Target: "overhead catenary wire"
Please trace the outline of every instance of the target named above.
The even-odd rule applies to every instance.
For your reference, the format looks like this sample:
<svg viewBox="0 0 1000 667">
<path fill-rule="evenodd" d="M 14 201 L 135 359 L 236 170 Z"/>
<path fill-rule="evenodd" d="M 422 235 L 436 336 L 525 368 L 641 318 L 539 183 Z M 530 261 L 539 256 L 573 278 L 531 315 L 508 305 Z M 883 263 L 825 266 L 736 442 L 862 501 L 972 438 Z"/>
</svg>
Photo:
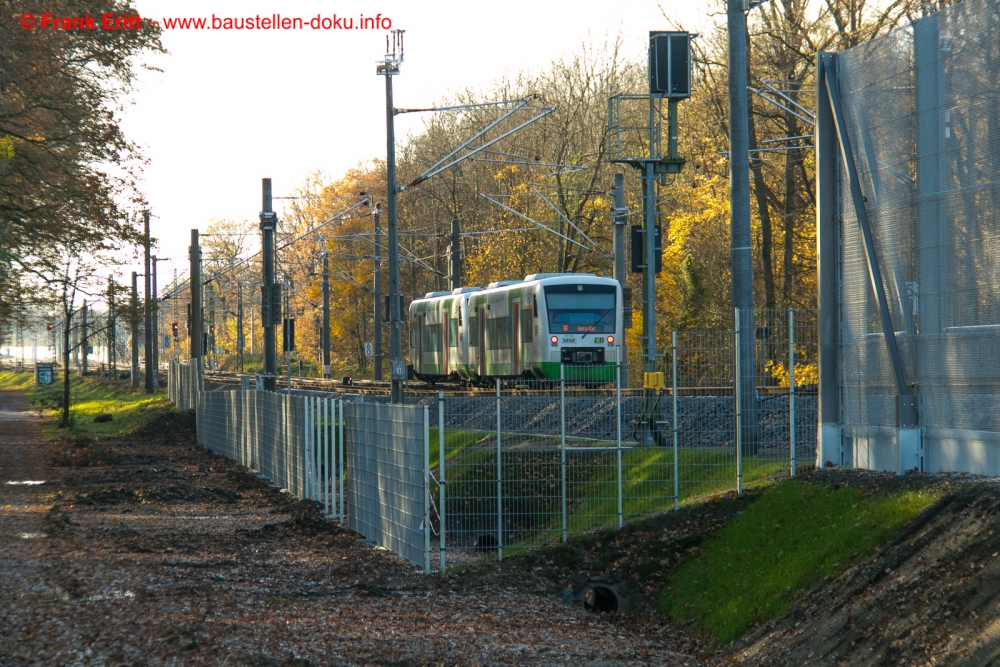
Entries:
<svg viewBox="0 0 1000 667">
<path fill-rule="evenodd" d="M 590 242 L 599 253 L 600 249 L 597 243 L 595 242 L 575 224 L 552 202 L 535 188 L 533 184 L 529 187 L 536 194 L 565 221 L 583 236 L 586 240 Z"/>
<path fill-rule="evenodd" d="M 407 185 L 399 188 L 400 192 L 413 187 L 444 171 L 454 165 L 482 151 L 501 140 L 545 116 L 555 111 L 555 107 L 527 107 L 528 103 L 537 97 L 533 95 L 525 98 L 513 108 L 499 118 L 490 123 L 482 130 L 475 134 L 422 173 Z M 504 120 L 522 108 L 527 108 L 539 112 L 535 116 L 511 129 L 462 155 L 456 159 L 451 159 Z"/>
<path fill-rule="evenodd" d="M 593 252 L 593 249 L 588 247 L 553 229 L 512 208 L 496 200 L 485 194 L 480 193 L 480 196 L 508 211 L 536 225 L 541 228 L 554 234 L 572 243 L 589 252 Z"/>
</svg>

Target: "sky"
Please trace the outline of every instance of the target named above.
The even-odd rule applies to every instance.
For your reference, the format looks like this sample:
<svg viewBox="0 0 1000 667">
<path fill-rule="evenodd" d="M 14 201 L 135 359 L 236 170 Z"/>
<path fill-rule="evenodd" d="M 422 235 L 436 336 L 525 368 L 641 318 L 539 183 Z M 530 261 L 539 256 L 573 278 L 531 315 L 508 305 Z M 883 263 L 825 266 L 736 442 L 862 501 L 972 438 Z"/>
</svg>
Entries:
<svg viewBox="0 0 1000 667">
<path fill-rule="evenodd" d="M 446 0 L 425 3 L 391 0 L 332 2 L 316 0 L 224 1 L 136 0 L 142 19 L 251 17 L 352 18 L 381 16 L 382 30 L 165 30 L 161 39 L 169 54 L 148 56 L 142 61 L 162 71 L 142 70 L 121 120 L 123 130 L 147 158 L 140 187 L 152 210 L 151 233 L 159 242 L 153 253 L 168 260 L 158 264 L 161 287 L 171 278 L 173 269 L 186 270 L 191 228 L 204 229 L 212 218 L 257 219 L 261 206 L 261 178 L 271 177 L 275 197 L 287 195 L 312 172 L 321 171 L 331 180 L 359 163 L 386 155 L 384 79 L 376 75 L 376 63 L 384 57 L 388 28 L 405 30 L 405 60 L 393 82 L 395 107 L 428 107 L 459 90 L 484 88 L 503 75 L 544 71 L 553 60 L 570 55 L 584 44 L 599 45 L 621 33 L 627 56 L 644 59 L 649 30 L 672 29 L 664 14 L 681 28 L 697 33 L 708 25 L 708 0 L 608 0 L 569 3 L 550 0 L 508 0 L 492 3 Z M 421 130 L 419 113 L 397 117 L 397 139 Z M 141 266 L 121 267 L 125 275 Z"/>
</svg>

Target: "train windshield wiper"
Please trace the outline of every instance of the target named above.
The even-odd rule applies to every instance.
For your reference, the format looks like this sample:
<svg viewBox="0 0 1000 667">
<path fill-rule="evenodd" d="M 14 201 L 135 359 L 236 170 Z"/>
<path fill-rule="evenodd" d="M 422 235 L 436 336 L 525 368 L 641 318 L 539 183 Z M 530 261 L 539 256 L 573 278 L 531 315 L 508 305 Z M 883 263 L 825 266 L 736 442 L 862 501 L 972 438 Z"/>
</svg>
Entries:
<svg viewBox="0 0 1000 667">
<path fill-rule="evenodd" d="M 590 325 L 595 327 L 603 322 L 607 315 L 615 311 L 614 310 L 613 308 L 611 309 L 607 309 L 603 315 L 592 325 Z"/>
</svg>

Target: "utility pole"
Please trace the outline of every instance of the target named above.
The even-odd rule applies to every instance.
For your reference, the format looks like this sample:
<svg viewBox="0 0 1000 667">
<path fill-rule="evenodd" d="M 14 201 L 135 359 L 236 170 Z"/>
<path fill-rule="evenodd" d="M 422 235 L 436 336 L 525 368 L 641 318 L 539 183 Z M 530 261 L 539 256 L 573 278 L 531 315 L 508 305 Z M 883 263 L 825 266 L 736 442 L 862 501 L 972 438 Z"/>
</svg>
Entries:
<svg viewBox="0 0 1000 667">
<path fill-rule="evenodd" d="M 208 321 L 206 329 L 208 334 L 207 339 L 207 346 L 206 357 L 211 356 L 214 364 L 217 359 L 216 354 L 217 351 L 215 341 L 216 303 L 216 290 L 213 282 L 210 280 L 206 286 L 208 301 Z"/>
<path fill-rule="evenodd" d="M 323 300 L 321 336 L 323 375 L 324 378 L 330 378 L 330 301 L 329 261 L 327 252 L 323 252 L 322 287 Z"/>
<path fill-rule="evenodd" d="M 244 326 L 243 293 L 242 295 L 242 280 L 237 283 L 237 298 L 238 302 L 237 315 L 237 350 L 240 373 L 244 372 L 244 349 L 245 345 Z"/>
<path fill-rule="evenodd" d="M 143 212 L 144 222 L 144 265 L 145 269 L 144 280 L 144 292 L 145 298 L 144 302 L 145 344 L 145 393 L 152 393 L 154 389 L 153 369 L 153 343 L 151 289 L 150 225 L 150 214 L 147 209 Z"/>
<path fill-rule="evenodd" d="M 624 203 L 624 196 L 623 175 L 617 172 L 613 177 L 613 209 L 612 213 L 613 223 L 614 278 L 618 281 L 622 289 L 623 299 L 627 298 L 627 273 L 625 250 L 628 213 Z M 623 330 L 621 338 L 620 351 L 621 357 L 618 361 L 621 367 L 621 377 L 623 382 L 627 387 L 629 377 L 626 364 L 627 358 L 627 336 Z M 627 304 L 630 312 L 632 304 Z"/>
<path fill-rule="evenodd" d="M 452 220 L 450 251 L 450 273 L 451 289 L 454 290 L 461 287 L 461 257 L 460 234 L 460 224 L 458 218 Z"/>
<path fill-rule="evenodd" d="M 293 332 L 294 322 L 291 317 L 291 295 L 293 288 L 291 277 L 286 272 L 285 277 L 288 284 L 287 289 L 283 290 L 285 299 L 284 310 L 286 316 L 283 323 L 283 335 L 282 340 L 285 353 L 286 369 L 287 374 L 286 393 L 290 394 L 291 390 L 291 354 L 294 342 Z"/>
<path fill-rule="evenodd" d="M 263 274 L 261 321 L 264 332 L 264 349 L 263 353 L 264 369 L 263 388 L 268 391 L 274 391 L 276 387 L 277 368 L 275 324 L 280 322 L 280 287 L 275 289 L 274 272 L 274 232 L 278 220 L 272 209 L 271 179 L 265 177 L 262 181 L 262 211 L 260 215 L 260 228 L 262 235 L 262 252 Z"/>
<path fill-rule="evenodd" d="M 176 266 L 173 270 L 173 277 L 172 286 L 175 293 L 171 303 L 172 322 L 177 322 L 179 315 L 179 300 L 176 293 L 178 285 L 177 274 L 177 270 Z M 174 347 L 173 350 L 173 355 L 175 360 L 179 361 L 180 356 L 179 341 L 179 332 L 172 330 Z"/>
<path fill-rule="evenodd" d="M 381 205 L 376 203 L 374 211 L 374 352 L 374 381 L 382 381 L 382 313 L 381 290 L 381 256 L 380 221 Z"/>
<path fill-rule="evenodd" d="M 160 342 L 158 311 L 157 286 L 157 264 L 158 258 L 154 255 L 151 259 L 152 265 L 152 288 L 151 292 L 152 296 L 151 316 L 153 335 L 153 373 L 152 377 L 154 390 L 158 387 L 159 352 Z"/>
<path fill-rule="evenodd" d="M 138 276 L 137 272 L 132 272 L 131 317 L 130 315 L 131 337 L 131 370 L 132 388 L 139 388 L 139 344 L 138 337 L 139 333 L 138 328 L 139 317 L 138 312 Z"/>
<path fill-rule="evenodd" d="M 403 394 L 403 382 L 406 376 L 405 364 L 402 358 L 400 296 L 398 234 L 396 201 L 398 190 L 396 175 L 394 136 L 394 118 L 395 112 L 392 93 L 392 76 L 399 73 L 399 66 L 403 59 L 403 30 L 392 30 L 392 52 L 385 55 L 384 63 L 377 65 L 377 74 L 385 77 L 387 137 L 387 193 L 388 215 L 389 284 L 390 307 L 390 363 L 391 385 L 390 403 L 402 404 Z"/>
<path fill-rule="evenodd" d="M 189 287 L 191 300 L 189 318 L 189 346 L 190 358 L 198 364 L 200 370 L 203 354 L 202 345 L 203 341 L 202 330 L 202 296 L 201 273 L 201 250 L 199 242 L 199 233 L 197 229 L 191 229 L 191 244 L 189 248 L 190 274 L 190 280 Z"/>
<path fill-rule="evenodd" d="M 741 439 L 743 456 L 755 454 L 757 450 L 757 410 L 755 352 L 755 337 L 750 211 L 747 46 L 747 25 L 742 0 L 728 0 L 729 78 L 729 111 L 730 139 L 729 143 L 731 248 L 732 306 L 740 310 L 739 335 L 737 344 L 740 385 L 737 389 L 742 420 Z"/>
<path fill-rule="evenodd" d="M 86 375 L 88 368 L 88 342 L 87 319 L 87 303 L 84 299 L 82 308 L 81 335 L 81 343 L 82 365 L 80 375 Z"/>
</svg>

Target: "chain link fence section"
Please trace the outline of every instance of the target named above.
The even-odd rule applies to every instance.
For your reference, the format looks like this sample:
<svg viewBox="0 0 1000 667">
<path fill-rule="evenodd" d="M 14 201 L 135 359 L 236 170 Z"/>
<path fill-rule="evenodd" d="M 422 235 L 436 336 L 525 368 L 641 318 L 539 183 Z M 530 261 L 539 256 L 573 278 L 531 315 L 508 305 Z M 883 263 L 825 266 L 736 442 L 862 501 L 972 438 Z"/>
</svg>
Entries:
<svg viewBox="0 0 1000 667">
<path fill-rule="evenodd" d="M 198 370 L 198 359 L 185 362 L 181 362 L 177 360 L 171 360 L 168 365 L 168 378 L 167 387 L 168 399 L 181 411 L 191 410 L 195 409 L 197 402 L 197 395 L 203 388 L 200 383 L 200 374 Z"/>
<path fill-rule="evenodd" d="M 756 388 L 756 415 L 746 410 L 740 419 L 756 419 L 755 441 L 743 443 L 743 484 L 755 484 L 775 476 L 792 475 L 815 467 L 815 450 L 817 421 L 816 404 L 816 385 L 818 377 L 818 356 L 816 314 L 813 310 L 774 309 L 756 311 L 754 333 L 756 367 L 752 385 Z"/>
<path fill-rule="evenodd" d="M 363 536 L 399 554 L 430 573 L 430 556 L 432 525 L 430 517 L 429 422 L 427 406 L 394 405 L 375 403 L 354 402 L 344 404 L 344 439 L 347 469 L 347 516 L 350 527 Z"/>
<path fill-rule="evenodd" d="M 563 366 L 560 380 L 496 379 L 491 395 L 438 396 L 440 416 L 432 412 L 431 426 L 435 480 L 445 479 L 443 510 L 446 540 L 450 550 L 503 557 L 504 552 L 567 540 L 567 536 L 621 526 L 629 518 L 677 508 L 680 503 L 742 488 L 811 467 L 815 458 L 817 343 L 815 312 L 783 310 L 757 313 L 759 370 L 755 374 L 757 408 L 742 419 L 755 419 L 755 440 L 740 453 L 737 449 L 734 332 L 730 330 L 674 331 L 664 359 L 659 365 L 664 379 L 661 387 L 624 386 L 619 367 Z"/>
</svg>

